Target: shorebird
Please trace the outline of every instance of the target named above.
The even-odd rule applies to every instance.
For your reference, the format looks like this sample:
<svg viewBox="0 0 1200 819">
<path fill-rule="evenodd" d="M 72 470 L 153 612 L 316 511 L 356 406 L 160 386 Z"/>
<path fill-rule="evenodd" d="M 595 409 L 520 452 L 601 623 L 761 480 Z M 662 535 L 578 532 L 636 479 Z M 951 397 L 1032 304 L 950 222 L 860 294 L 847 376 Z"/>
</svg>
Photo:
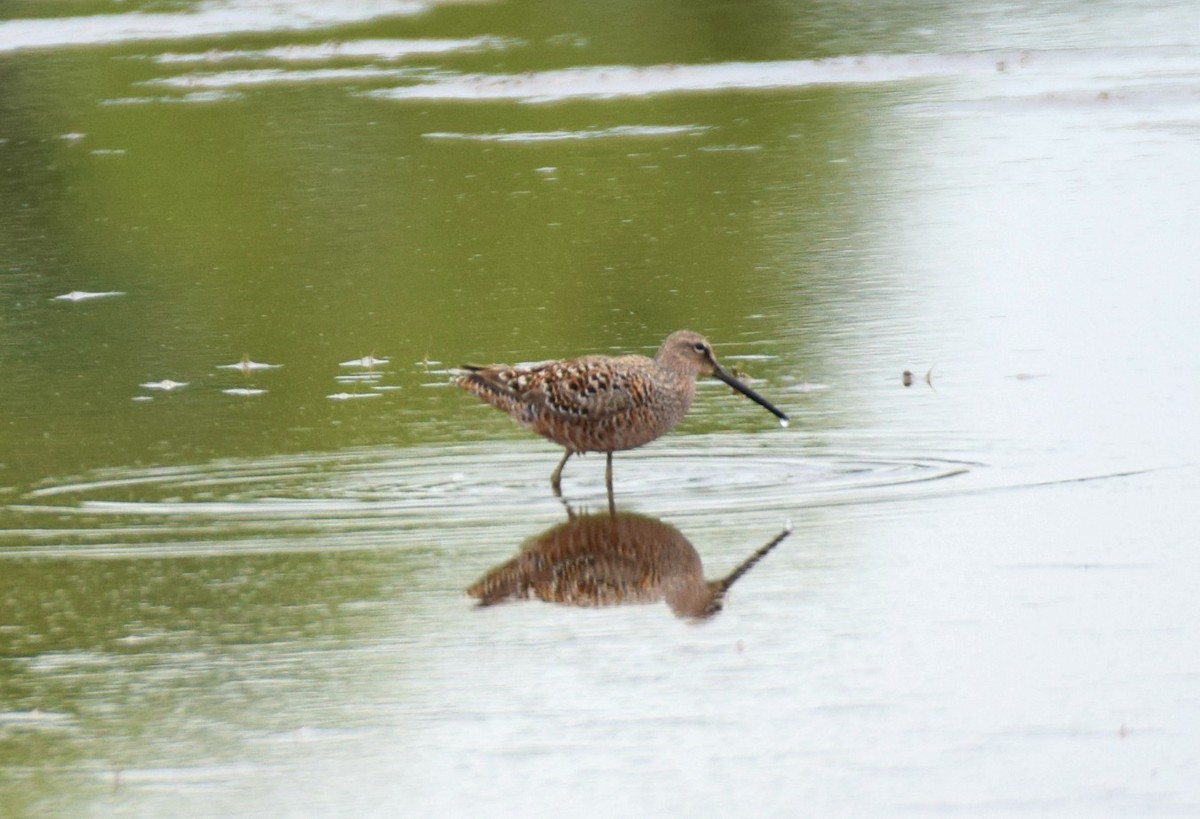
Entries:
<svg viewBox="0 0 1200 819">
<path fill-rule="evenodd" d="M 554 494 L 561 496 L 561 474 L 568 459 L 574 454 L 588 452 L 606 453 L 606 488 L 612 501 L 612 452 L 642 447 L 670 430 L 685 416 L 693 400 L 697 376 L 712 375 L 773 413 L 785 427 L 789 417 L 722 367 L 716 360 L 710 343 L 700 334 L 684 330 L 669 335 L 653 359 L 638 354 L 615 357 L 595 355 L 523 366 L 465 366 L 454 383 L 508 414 L 519 424 L 562 446 L 566 450 L 550 478 Z"/>
</svg>

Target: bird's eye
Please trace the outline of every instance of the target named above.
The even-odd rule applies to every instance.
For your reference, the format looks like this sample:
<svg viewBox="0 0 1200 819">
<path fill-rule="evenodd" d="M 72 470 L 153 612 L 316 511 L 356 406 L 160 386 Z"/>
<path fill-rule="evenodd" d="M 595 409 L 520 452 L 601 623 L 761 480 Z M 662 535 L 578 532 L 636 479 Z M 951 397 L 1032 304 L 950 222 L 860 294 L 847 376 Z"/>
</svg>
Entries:
<svg viewBox="0 0 1200 819">
<path fill-rule="evenodd" d="M 706 345 L 702 342 L 696 342 L 693 346 L 694 351 L 702 354 L 706 352 Z"/>
</svg>

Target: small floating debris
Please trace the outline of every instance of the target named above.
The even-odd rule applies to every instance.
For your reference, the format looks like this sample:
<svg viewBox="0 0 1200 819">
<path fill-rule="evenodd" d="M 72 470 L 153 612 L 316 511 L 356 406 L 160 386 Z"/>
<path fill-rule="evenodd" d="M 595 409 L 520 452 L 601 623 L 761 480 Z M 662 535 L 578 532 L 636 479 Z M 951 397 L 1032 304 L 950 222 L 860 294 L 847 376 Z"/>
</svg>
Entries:
<svg viewBox="0 0 1200 819">
<path fill-rule="evenodd" d="M 368 393 L 349 393 L 343 392 L 328 395 L 328 399 L 341 401 L 348 400 L 370 398 L 376 398 L 381 397 L 381 393 L 376 392 Z"/>
<path fill-rule="evenodd" d="M 905 388 L 911 386 L 914 380 L 914 375 L 911 371 L 906 369 L 902 374 L 902 383 Z M 924 382 L 933 390 L 932 377 L 933 367 L 931 366 L 924 376 Z"/>
<path fill-rule="evenodd" d="M 255 388 L 229 388 L 221 390 L 224 394 L 240 396 L 256 396 L 265 394 L 268 390 Z"/>
<path fill-rule="evenodd" d="M 139 385 L 147 389 L 165 391 L 170 391 L 180 389 L 187 386 L 191 382 L 179 382 L 169 379 L 165 379 L 158 382 L 147 382 Z"/>
<path fill-rule="evenodd" d="M 367 355 L 360 359 L 352 360 L 339 363 L 339 366 L 346 367 L 370 368 L 381 365 L 390 363 L 390 359 L 382 359 L 376 358 L 372 355 Z"/>
<path fill-rule="evenodd" d="M 154 400 L 153 396 L 145 395 L 136 395 L 132 397 L 132 401 L 139 402 L 148 402 Z"/>
<path fill-rule="evenodd" d="M 55 297 L 51 300 L 60 301 L 67 301 L 74 302 L 120 296 L 124 295 L 124 291 L 104 291 L 100 292 L 78 291 L 72 291 Z"/>
<path fill-rule="evenodd" d="M 244 373 L 248 373 L 254 371 L 276 369 L 282 367 L 283 365 L 256 362 L 250 359 L 245 353 L 239 362 L 225 365 L 218 365 L 216 369 L 229 369 L 238 370 Z"/>
</svg>

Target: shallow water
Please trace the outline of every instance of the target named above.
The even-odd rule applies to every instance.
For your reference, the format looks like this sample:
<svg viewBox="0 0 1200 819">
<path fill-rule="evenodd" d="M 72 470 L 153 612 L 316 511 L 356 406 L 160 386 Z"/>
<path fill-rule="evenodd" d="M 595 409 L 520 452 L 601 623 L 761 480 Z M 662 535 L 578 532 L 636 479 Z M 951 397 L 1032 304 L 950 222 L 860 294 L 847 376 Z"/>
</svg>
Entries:
<svg viewBox="0 0 1200 819">
<path fill-rule="evenodd" d="M 10 3 L 0 12 L 0 815 L 1191 815 L 1199 812 L 1200 11 L 1127 2 L 632 8 L 467 2 Z M 564 504 L 547 485 L 559 453 L 448 385 L 459 362 L 532 361 L 593 351 L 651 353 L 671 329 L 703 330 L 728 365 L 793 418 L 788 429 L 717 381 L 702 383 L 690 417 L 673 433 L 638 452 L 617 453 L 616 540 L 596 539 L 606 506 L 603 457 L 573 458 L 564 474 Z M 482 608 L 465 591 L 489 572 L 520 564 L 569 584 L 658 602 L 601 607 L 518 601 Z M 699 576 L 718 581 L 791 526 L 791 533 L 758 558 L 708 612 Z"/>
</svg>

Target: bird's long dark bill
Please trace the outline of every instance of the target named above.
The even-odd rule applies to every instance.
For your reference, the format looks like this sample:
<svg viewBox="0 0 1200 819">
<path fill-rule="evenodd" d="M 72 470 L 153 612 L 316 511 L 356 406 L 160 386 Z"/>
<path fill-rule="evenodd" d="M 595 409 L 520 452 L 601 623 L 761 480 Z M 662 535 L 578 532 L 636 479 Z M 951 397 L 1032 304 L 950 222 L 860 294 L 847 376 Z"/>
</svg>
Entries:
<svg viewBox="0 0 1200 819">
<path fill-rule="evenodd" d="M 769 411 L 786 424 L 789 417 L 756 392 L 738 380 L 717 364 L 714 368 L 714 376 Z"/>
</svg>

